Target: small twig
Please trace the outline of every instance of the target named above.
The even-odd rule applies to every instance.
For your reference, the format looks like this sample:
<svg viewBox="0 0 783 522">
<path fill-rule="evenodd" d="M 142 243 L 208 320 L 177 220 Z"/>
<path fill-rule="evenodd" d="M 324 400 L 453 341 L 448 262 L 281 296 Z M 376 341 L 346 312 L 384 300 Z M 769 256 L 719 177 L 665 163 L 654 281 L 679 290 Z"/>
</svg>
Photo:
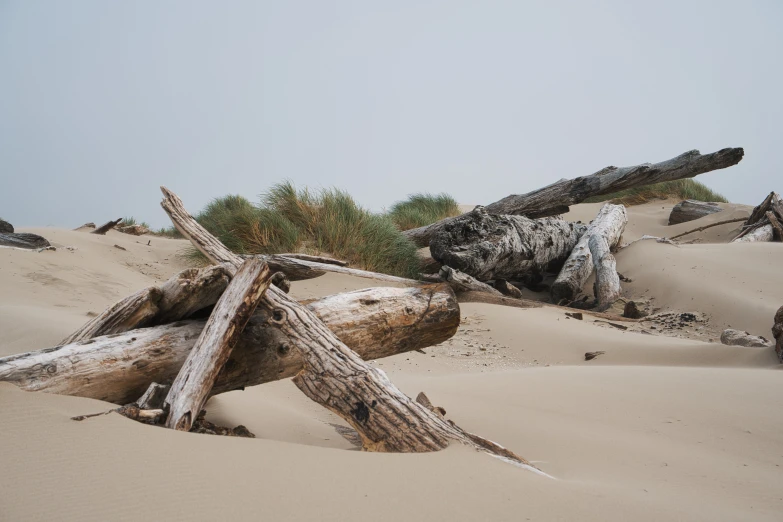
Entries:
<svg viewBox="0 0 783 522">
<path fill-rule="evenodd" d="M 595 352 L 586 352 L 584 356 L 586 361 L 592 360 L 600 355 L 606 354 L 605 353 L 605 351 L 597 351 Z"/>
<path fill-rule="evenodd" d="M 696 232 L 702 231 L 712 227 L 742 221 L 742 222 L 746 221 L 746 218 L 736 218 L 734 219 L 724 220 L 697 228 L 671 237 L 668 239 L 676 239 L 683 236 Z"/>
</svg>

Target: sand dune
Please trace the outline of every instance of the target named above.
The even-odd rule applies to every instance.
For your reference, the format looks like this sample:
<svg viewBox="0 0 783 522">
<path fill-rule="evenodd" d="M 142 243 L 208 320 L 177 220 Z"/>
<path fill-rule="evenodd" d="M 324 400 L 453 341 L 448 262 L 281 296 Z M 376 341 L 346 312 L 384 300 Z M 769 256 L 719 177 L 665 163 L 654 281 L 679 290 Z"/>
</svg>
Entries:
<svg viewBox="0 0 783 522">
<path fill-rule="evenodd" d="M 776 414 L 782 375 L 772 349 L 738 347 L 616 329 L 588 318 L 577 321 L 552 308 L 519 309 L 472 303 L 461 305 L 463 321 L 457 336 L 439 346 L 375 362 L 410 396 L 423 390 L 460 425 L 507 446 L 536 463 L 556 480 L 541 477 L 459 446 L 433 454 L 395 455 L 360 452 L 334 429 L 343 421 L 306 399 L 289 380 L 216 396 L 207 405 L 210 420 L 227 425 L 245 424 L 258 438 L 238 439 L 176 432 L 139 424 L 114 414 L 81 422 L 70 421 L 72 415 L 103 411 L 113 405 L 94 400 L 24 392 L 0 382 L 0 410 L 4 420 L 0 435 L 0 520 L 127 520 L 147 519 L 403 520 L 779 520 L 783 502 L 779 486 L 783 477 L 783 416 Z M 175 253 L 186 245 L 185 241 L 110 233 L 106 236 L 46 228 L 33 230 L 64 249 L 38 253 L 0 248 L 0 356 L 50 346 L 111 303 L 133 291 L 166 278 L 184 266 Z M 773 313 L 783 302 L 783 278 L 779 266 L 783 244 L 721 245 L 734 225 L 724 225 L 695 235 L 699 243 L 676 247 L 651 241 L 637 242 L 617 254 L 618 270 L 634 281 L 623 285 L 625 295 L 666 311 L 698 311 L 708 316 L 710 328 L 736 327 L 769 337 Z M 672 227 L 665 226 L 670 202 L 630 207 L 626 243 L 646 234 L 669 236 L 704 224 L 747 214 L 747 208 L 727 205 L 724 212 Z M 374 285 L 370 281 L 329 274 L 314 280 L 294 283 L 293 296 L 312 297 Z M 590 220 L 601 205 L 577 205 L 568 218 Z M 605 355 L 585 363 L 585 351 L 606 351 Z"/>
</svg>

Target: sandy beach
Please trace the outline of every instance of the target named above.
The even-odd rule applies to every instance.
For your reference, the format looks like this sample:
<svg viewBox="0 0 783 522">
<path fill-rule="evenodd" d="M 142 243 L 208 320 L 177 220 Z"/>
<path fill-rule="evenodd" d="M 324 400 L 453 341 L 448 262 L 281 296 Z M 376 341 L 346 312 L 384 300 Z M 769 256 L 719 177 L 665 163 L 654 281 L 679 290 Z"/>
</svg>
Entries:
<svg viewBox="0 0 783 522">
<path fill-rule="evenodd" d="M 722 225 L 684 237 L 680 246 L 639 239 L 644 235 L 671 236 L 703 225 L 749 214 L 750 206 L 721 204 L 725 211 L 686 223 L 665 225 L 674 201 L 660 201 L 627 208 L 629 220 L 617 258 L 617 270 L 632 281 L 623 284 L 623 297 L 637 301 L 655 313 L 698 313 L 699 321 L 680 329 L 640 322 L 623 331 L 585 314 L 583 321 L 567 318 L 561 309 L 548 307 L 524 309 L 477 303 L 462 303 L 460 332 L 444 344 L 372 362 L 410 397 L 423 391 L 460 426 L 514 449 L 553 478 L 538 475 L 459 445 L 429 454 L 383 454 L 362 452 L 334 428 L 344 421 L 306 398 L 289 379 L 216 396 L 207 403 L 208 419 L 224 426 L 246 425 L 256 436 L 255 440 L 177 432 L 138 423 L 114 414 L 75 423 L 69 417 L 108 410 L 115 405 L 91 399 L 21 391 L 9 383 L 0 383 L 0 492 L 0 520 L 211 520 L 611 520 L 779 520 L 783 511 L 783 416 L 777 412 L 783 374 L 773 349 L 720 345 L 720 332 L 729 326 L 771 339 L 772 317 L 783 302 L 782 243 L 726 244 L 741 223 Z M 188 265 L 179 254 L 189 243 L 155 236 L 132 236 L 111 231 L 103 237 L 78 230 L 18 228 L 45 236 L 58 250 L 38 252 L 0 247 L 0 357 L 52 346 L 109 305 L 144 286 L 162 282 Z M 292 283 L 292 297 L 310 298 L 379 285 L 376 281 L 329 273 L 317 279 Z M 565 219 L 590 221 L 602 204 L 575 205 Z M 591 362 L 584 359 L 585 351 L 606 351 Z"/>
</svg>

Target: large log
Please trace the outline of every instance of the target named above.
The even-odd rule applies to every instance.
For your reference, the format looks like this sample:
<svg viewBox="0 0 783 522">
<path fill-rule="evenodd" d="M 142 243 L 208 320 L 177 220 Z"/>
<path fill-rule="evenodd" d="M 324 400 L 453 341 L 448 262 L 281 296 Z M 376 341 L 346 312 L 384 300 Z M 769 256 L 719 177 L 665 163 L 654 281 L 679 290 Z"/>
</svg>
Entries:
<svg viewBox="0 0 783 522">
<path fill-rule="evenodd" d="M 705 202 L 694 200 L 684 200 L 673 207 L 668 220 L 668 225 L 672 225 L 695 220 L 708 215 L 722 211 L 723 209 L 719 207 L 717 203 L 711 202 Z"/>
<path fill-rule="evenodd" d="M 46 248 L 51 246 L 48 240 L 37 234 L 25 233 L 0 233 L 0 246 L 4 246 L 27 249 L 33 249 Z"/>
<path fill-rule="evenodd" d="M 570 206 L 591 197 L 609 194 L 625 189 L 640 187 L 660 182 L 688 178 L 708 172 L 733 166 L 741 161 L 744 153 L 743 148 L 727 148 L 711 154 L 701 155 L 696 149 L 661 163 L 618 168 L 613 166 L 607 167 L 591 175 L 568 180 L 564 179 L 545 187 L 523 195 L 512 195 L 486 206 L 487 212 L 495 214 L 522 215 L 532 218 L 551 216 L 566 213 Z M 406 231 L 402 233 L 420 247 L 428 246 L 434 233 L 456 218 L 447 218 L 434 224 Z"/>
<path fill-rule="evenodd" d="M 444 448 L 454 440 L 532 470 L 540 471 L 523 458 L 495 443 L 465 431 L 452 422 L 445 420 L 427 400 L 413 401 L 391 383 L 384 372 L 367 364 L 347 346 L 311 311 L 272 286 L 258 307 L 269 313 L 269 322 L 293 340 L 293 344 L 304 360 L 304 369 L 295 376 L 294 381 L 301 391 L 315 402 L 331 410 L 352 425 L 362 439 L 364 448 L 371 451 L 412 452 L 432 451 Z M 203 228 L 186 212 L 176 196 L 165 191 L 167 201 L 183 208 L 179 215 L 169 215 L 179 230 L 188 229 L 193 235 L 185 236 L 213 262 L 232 258 L 231 252 Z M 233 259 L 234 267 L 238 266 L 238 259 Z"/>
<path fill-rule="evenodd" d="M 231 276 L 224 266 L 213 266 L 200 269 L 191 268 L 183 270 L 158 287 L 148 287 L 115 303 L 76 331 L 61 341 L 62 345 L 92 338 L 98 336 L 124 332 L 141 327 L 168 323 L 189 317 L 199 310 L 215 304 L 227 286 Z"/>
<path fill-rule="evenodd" d="M 186 320 L 174 323 L 85 340 L 62 346 L 0 358 L 0 381 L 9 381 L 26 390 L 96 398 L 121 405 L 137 400 L 153 382 L 170 385 L 205 326 L 205 320 Z M 305 306 L 317 316 L 346 344 L 368 361 L 439 344 L 452 337 L 458 329 L 460 318 L 459 306 L 453 291 L 445 284 L 408 288 L 380 287 L 329 296 L 309 303 Z M 290 338 L 277 328 L 268 324 L 268 313 L 258 309 L 245 328 L 216 381 L 211 394 L 217 394 L 294 376 L 304 365 Z"/>
<path fill-rule="evenodd" d="M 570 301 L 574 300 L 581 291 L 585 283 L 593 271 L 593 260 L 588 243 L 593 236 L 600 236 L 605 239 L 610 248 L 616 247 L 628 221 L 626 210 L 623 205 L 604 204 L 596 216 L 571 252 L 551 288 L 551 294 L 554 303 L 558 303 L 563 299 Z"/>
<path fill-rule="evenodd" d="M 588 246 L 590 250 L 596 273 L 595 284 L 595 295 L 597 302 L 597 310 L 602 312 L 608 309 L 620 296 L 620 285 L 619 276 L 616 269 L 616 262 L 614 257 L 611 253 L 607 240 L 604 236 L 597 234 L 589 238 Z"/>
<path fill-rule="evenodd" d="M 473 211 L 456 218 L 440 229 L 432 239 L 430 250 L 436 260 L 482 281 L 498 279 L 515 280 L 526 273 L 542 270 L 551 264 L 566 259 L 586 229 L 585 225 L 572 223 L 556 218 L 533 220 L 522 216 L 496 215 L 490 214 L 482 207 L 476 207 Z"/>
<path fill-rule="evenodd" d="M 731 243 L 758 242 L 769 242 L 773 240 L 774 236 L 774 227 L 770 224 L 766 224 L 753 229 L 747 233 L 732 240 Z"/>
<path fill-rule="evenodd" d="M 189 431 L 209 396 L 220 371 L 228 359 L 243 330 L 270 284 L 271 273 L 266 263 L 259 259 L 249 259 L 243 263 L 218 301 L 205 326 L 174 381 L 164 402 L 164 409 L 169 411 L 165 426 L 182 431 Z"/>
</svg>

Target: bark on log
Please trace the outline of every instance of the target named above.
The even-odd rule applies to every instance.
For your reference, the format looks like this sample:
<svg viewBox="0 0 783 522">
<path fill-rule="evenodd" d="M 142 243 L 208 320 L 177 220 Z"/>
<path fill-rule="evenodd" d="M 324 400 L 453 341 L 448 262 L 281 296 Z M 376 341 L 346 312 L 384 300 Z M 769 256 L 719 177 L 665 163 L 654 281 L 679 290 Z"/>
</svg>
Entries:
<svg viewBox="0 0 783 522">
<path fill-rule="evenodd" d="M 214 266 L 201 269 L 186 269 L 177 274 L 159 287 L 149 287 L 119 301 L 88 322 L 61 342 L 63 345 L 103 335 L 126 332 L 136 328 L 172 322 L 189 317 L 199 310 L 215 304 L 229 283 L 230 277 L 228 270 L 223 266 Z"/>
<path fill-rule="evenodd" d="M 48 240 L 37 234 L 25 233 L 8 233 L 6 234 L 0 233 L 0 246 L 5 246 L 26 249 L 33 249 L 46 248 L 51 246 Z"/>
<path fill-rule="evenodd" d="M 708 215 L 722 211 L 723 209 L 719 207 L 717 203 L 692 200 L 684 200 L 673 207 L 669 217 L 668 225 L 672 225 L 695 220 Z"/>
<path fill-rule="evenodd" d="M 769 242 L 773 240 L 774 234 L 774 230 L 772 224 L 767 224 L 753 229 L 749 232 L 730 241 L 733 243 L 754 242 Z"/>
<path fill-rule="evenodd" d="M 614 257 L 611 253 L 608 243 L 605 237 L 601 235 L 592 235 L 589 240 L 588 244 L 596 271 L 595 286 L 595 296 L 598 302 L 597 310 L 602 312 L 608 309 L 620 296 L 620 283 L 618 274 L 616 268 L 616 262 Z"/>
<path fill-rule="evenodd" d="M 590 224 L 571 252 L 551 288 L 552 301 L 558 303 L 565 299 L 573 301 L 581 291 L 593 271 L 593 261 L 591 251 L 588 243 L 593 236 L 600 236 L 605 239 L 610 248 L 616 247 L 628 221 L 626 210 L 623 205 L 615 205 L 606 203 L 599 211 L 596 217 Z"/>
<path fill-rule="evenodd" d="M 564 260 L 574 248 L 577 242 L 586 229 L 585 225 L 571 223 L 555 218 L 534 220 L 519 216 L 489 214 L 483 207 L 477 207 L 472 211 L 457 218 L 445 225 L 432 239 L 430 247 L 433 257 L 443 264 L 459 270 L 479 280 L 509 279 L 514 280 L 529 272 L 542 270 L 552 263 Z"/>
<path fill-rule="evenodd" d="M 766 216 L 771 226 L 773 227 L 774 237 L 777 241 L 783 242 L 783 226 L 780 220 L 774 211 L 767 211 Z"/>
<path fill-rule="evenodd" d="M 775 350 L 780 362 L 783 363 L 783 306 L 781 306 L 776 313 L 774 318 L 774 322 L 772 330 L 773 336 L 776 341 Z"/>
<path fill-rule="evenodd" d="M 182 431 L 189 431 L 209 396 L 219 373 L 228 359 L 243 330 L 270 284 L 271 273 L 266 263 L 258 259 L 249 259 L 243 263 L 218 301 L 210 317 L 174 381 L 164 403 L 164 409 L 168 409 L 168 416 L 165 423 L 166 427 Z"/>
<path fill-rule="evenodd" d="M 295 384 L 312 400 L 336 413 L 353 426 L 362 438 L 364 448 L 373 451 L 414 452 L 441 450 L 454 440 L 532 470 L 540 471 L 523 458 L 492 442 L 467 432 L 441 417 L 423 405 L 408 398 L 389 381 L 384 372 L 368 365 L 348 347 L 312 312 L 276 288 L 271 287 L 258 307 L 267 311 L 270 316 L 269 322 L 294 341 L 294 345 L 304 360 L 305 367 L 294 379 Z M 230 257 L 229 250 L 198 225 L 187 212 L 182 216 L 171 216 L 177 228 L 194 230 L 200 239 L 191 241 L 213 262 Z M 176 223 L 176 219 L 185 219 L 188 224 Z"/>
<path fill-rule="evenodd" d="M 188 320 L 81 341 L 63 346 L 0 358 L 0 381 L 9 381 L 26 390 L 89 397 L 120 404 L 136 401 L 148 388 L 151 383 L 170 384 L 176 376 L 204 327 L 206 320 Z M 456 333 L 460 320 L 459 305 L 453 292 L 445 283 L 411 288 L 378 287 L 334 295 L 310 302 L 305 306 L 322 320 L 343 342 L 365 359 L 372 360 L 427 347 L 446 341 Z M 277 328 L 269 325 L 267 313 L 257 308 L 219 375 L 211 393 L 217 394 L 290 377 L 302 369 L 302 359 L 293 346 L 293 341 Z"/>
<path fill-rule="evenodd" d="M 114 221 L 110 221 L 99 227 L 95 230 L 91 232 L 93 234 L 104 235 L 122 221 L 122 217 Z"/>
<path fill-rule="evenodd" d="M 522 215 L 532 218 L 551 216 L 567 212 L 570 205 L 579 203 L 590 197 L 609 194 L 625 189 L 639 187 L 666 181 L 689 178 L 708 172 L 733 166 L 741 161 L 744 153 L 743 148 L 727 148 L 711 154 L 702 155 L 695 149 L 674 158 L 657 164 L 646 164 L 630 167 L 607 167 L 591 175 L 568 180 L 564 179 L 545 187 L 523 195 L 512 195 L 486 206 L 487 212 L 495 214 Z M 445 219 L 431 225 L 406 231 L 402 233 L 420 247 L 428 246 L 433 235 L 441 228 L 458 217 Z"/>
</svg>

